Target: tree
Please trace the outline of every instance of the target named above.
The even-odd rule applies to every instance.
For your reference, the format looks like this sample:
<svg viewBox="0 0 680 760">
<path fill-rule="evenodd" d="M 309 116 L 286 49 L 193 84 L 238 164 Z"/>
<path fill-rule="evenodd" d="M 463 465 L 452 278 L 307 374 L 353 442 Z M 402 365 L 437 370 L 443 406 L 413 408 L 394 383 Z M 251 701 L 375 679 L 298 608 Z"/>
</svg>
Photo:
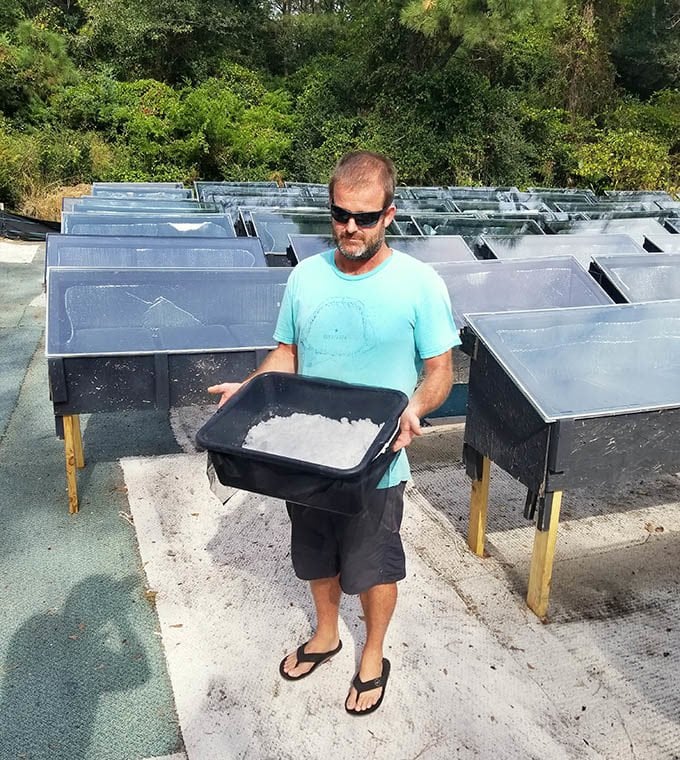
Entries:
<svg viewBox="0 0 680 760">
<path fill-rule="evenodd" d="M 409 0 L 401 13 L 403 24 L 428 36 L 449 35 L 466 48 L 498 47 L 511 34 L 523 29 L 536 28 L 551 29 L 561 18 L 566 9 L 565 0 Z"/>
<path fill-rule="evenodd" d="M 50 97 L 63 86 L 78 80 L 78 73 L 66 50 L 66 42 L 63 36 L 40 27 L 29 21 L 21 21 L 13 32 L 0 36 L 0 110 L 6 115 L 28 121 L 43 119 Z"/>
<path fill-rule="evenodd" d="M 639 2 L 625 4 L 620 33 L 613 45 L 613 56 L 621 83 L 631 92 L 645 98 L 657 90 L 680 87 L 680 0 L 639 0 Z"/>
<path fill-rule="evenodd" d="M 166 0 L 160 4 L 143 0 L 79 0 L 88 21 L 79 32 L 77 46 L 82 61 L 92 58 L 110 65 L 120 79 L 152 78 L 172 84 L 186 80 L 197 81 L 215 73 L 220 60 L 226 57 L 244 60 L 258 55 L 260 34 L 265 17 L 258 0 Z"/>
</svg>

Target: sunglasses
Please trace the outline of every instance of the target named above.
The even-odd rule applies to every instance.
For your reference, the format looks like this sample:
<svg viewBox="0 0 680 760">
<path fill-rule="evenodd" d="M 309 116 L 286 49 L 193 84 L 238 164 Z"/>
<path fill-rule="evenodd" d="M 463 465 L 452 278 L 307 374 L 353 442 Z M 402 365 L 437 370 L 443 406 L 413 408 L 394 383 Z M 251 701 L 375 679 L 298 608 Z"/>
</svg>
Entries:
<svg viewBox="0 0 680 760">
<path fill-rule="evenodd" d="M 389 208 L 391 204 L 377 211 L 361 212 L 351 212 L 332 203 L 330 209 L 332 219 L 341 224 L 346 224 L 353 218 L 358 227 L 367 228 L 374 227 L 385 212 Z"/>
</svg>

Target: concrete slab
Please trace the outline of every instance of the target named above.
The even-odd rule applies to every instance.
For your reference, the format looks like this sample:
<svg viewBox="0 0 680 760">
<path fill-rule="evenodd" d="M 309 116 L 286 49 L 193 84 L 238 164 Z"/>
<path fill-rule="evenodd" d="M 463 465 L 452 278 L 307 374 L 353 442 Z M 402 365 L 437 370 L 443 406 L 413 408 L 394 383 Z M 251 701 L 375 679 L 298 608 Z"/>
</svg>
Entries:
<svg viewBox="0 0 680 760">
<path fill-rule="evenodd" d="M 345 714 L 342 705 L 357 664 L 364 631 L 356 598 L 344 599 L 341 632 L 346 647 L 314 677 L 295 685 L 284 682 L 278 674 L 279 659 L 309 636 L 312 612 L 305 585 L 293 577 L 288 558 L 288 520 L 281 501 L 240 492 L 222 506 L 210 492 L 205 475 L 205 454 L 186 455 L 122 460 L 130 503 L 148 579 L 154 591 L 188 758 L 223 757 L 319 757 L 332 752 L 335 757 L 443 757 L 553 758 L 596 757 L 573 728 L 578 728 L 540 688 L 525 679 L 525 665 L 497 643 L 447 581 L 420 557 L 417 548 L 426 516 L 410 500 L 404 532 L 409 564 L 408 580 L 402 585 L 398 613 L 390 630 L 387 653 L 395 668 L 384 705 L 375 717 L 360 722 Z M 457 553 L 464 551 L 459 539 L 448 533 Z"/>
<path fill-rule="evenodd" d="M 522 515 L 525 493 L 520 485 L 494 467 L 489 512 L 488 559 L 474 557 L 465 544 L 470 485 L 461 462 L 463 424 L 435 425 L 412 446 L 413 482 L 408 489 L 403 533 L 409 570 L 387 642 L 394 671 L 383 708 L 365 723 L 345 716 L 342 704 L 360 652 L 363 628 L 356 599 L 345 598 L 342 617 L 343 651 L 309 681 L 289 685 L 276 674 L 280 657 L 308 636 L 313 620 L 305 585 L 293 578 L 289 564 L 287 519 L 281 502 L 236 490 L 224 505 L 211 494 L 205 475 L 205 455 L 195 453 L 193 435 L 214 407 L 171 412 L 171 425 L 184 456 L 124 459 L 122 465 L 149 583 L 158 591 L 158 609 L 188 757 L 317 757 L 329 752 L 339 759 L 365 753 L 375 757 L 526 757 L 677 758 L 680 741 L 675 683 L 680 675 L 677 652 L 677 597 L 680 478 L 667 476 L 616 493 L 566 493 L 555 568 L 550 624 L 543 625 L 523 603 L 534 530 Z"/>
<path fill-rule="evenodd" d="M 16 241 L 10 241 L 0 240 L 0 263 L 30 263 L 44 248 L 44 243 L 32 243 Z"/>
</svg>

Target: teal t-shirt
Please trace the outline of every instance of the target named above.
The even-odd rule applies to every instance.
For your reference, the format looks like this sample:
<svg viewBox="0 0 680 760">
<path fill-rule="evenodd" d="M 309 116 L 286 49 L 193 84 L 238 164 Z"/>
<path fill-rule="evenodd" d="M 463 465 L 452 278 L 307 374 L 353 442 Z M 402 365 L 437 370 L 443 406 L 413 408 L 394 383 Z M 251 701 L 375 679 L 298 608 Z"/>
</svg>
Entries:
<svg viewBox="0 0 680 760">
<path fill-rule="evenodd" d="M 348 275 L 336 268 L 333 249 L 304 260 L 295 268 L 288 279 L 274 335 L 276 341 L 297 346 L 299 374 L 400 390 L 410 397 L 415 390 L 423 360 L 442 354 L 460 342 L 453 319 L 448 292 L 443 281 L 433 268 L 406 254 L 396 251 L 380 265 L 366 274 Z M 409 479 L 410 471 L 406 455 L 403 449 L 380 482 L 379 487 L 389 487 Z"/>
</svg>

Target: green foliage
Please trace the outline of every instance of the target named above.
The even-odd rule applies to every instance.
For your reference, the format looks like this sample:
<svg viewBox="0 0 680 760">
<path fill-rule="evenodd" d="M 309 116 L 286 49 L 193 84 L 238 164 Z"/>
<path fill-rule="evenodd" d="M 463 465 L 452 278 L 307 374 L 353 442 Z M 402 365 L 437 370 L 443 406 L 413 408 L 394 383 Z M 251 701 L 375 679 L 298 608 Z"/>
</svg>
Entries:
<svg viewBox="0 0 680 760">
<path fill-rule="evenodd" d="M 50 128 L 20 132 L 12 129 L 6 120 L 0 119 L 0 198 L 11 207 L 18 207 L 25 196 L 40 188 L 91 181 L 110 166 L 110 158 L 97 135 L 65 129 Z"/>
<path fill-rule="evenodd" d="M 333 55 L 341 45 L 345 44 L 349 26 L 341 14 L 323 13 L 298 13 L 284 15 L 275 21 L 269 21 L 266 39 L 267 67 L 275 75 L 287 76 L 308 64 L 310 60 L 325 55 Z"/>
<path fill-rule="evenodd" d="M 522 130 L 528 144 L 532 146 L 533 158 L 530 184 L 541 186 L 567 186 L 572 184 L 572 178 L 578 166 L 577 148 L 584 142 L 595 127 L 590 121 L 583 119 L 576 119 L 563 108 L 541 108 L 525 101 L 520 105 Z M 522 187 L 523 182 L 515 183 Z"/>
<path fill-rule="evenodd" d="M 136 0 L 79 0 L 88 22 L 83 25 L 75 42 L 79 57 L 84 61 L 92 56 L 110 65 L 119 79 L 152 78 L 171 83 L 178 83 L 186 79 L 197 81 L 215 73 L 221 60 L 227 57 L 257 60 L 261 47 L 258 43 L 265 20 L 261 4 L 253 0 L 167 0 L 161 2 L 140 2 Z"/>
<path fill-rule="evenodd" d="M 181 120 L 182 131 L 196 139 L 196 169 L 204 178 L 259 180 L 267 179 L 285 164 L 291 143 L 291 135 L 294 119 L 289 96 L 283 91 L 267 91 L 254 75 L 246 76 L 246 72 L 240 70 L 236 81 L 233 72 L 225 79 L 213 78 L 186 93 Z"/>
<path fill-rule="evenodd" d="M 654 91 L 680 87 L 680 4 L 675 0 L 638 0 L 629 3 L 622 0 L 620 33 L 613 39 L 612 54 L 622 82 L 629 91 L 644 98 L 651 96 Z"/>
<path fill-rule="evenodd" d="M 0 200 L 11 208 L 16 207 L 30 187 L 33 178 L 38 174 L 39 154 L 36 144 L 29 136 L 16 133 L 5 119 L 0 118 Z"/>
<path fill-rule="evenodd" d="M 21 21 L 12 33 L 0 36 L 0 111 L 30 121 L 37 121 L 45 117 L 45 112 L 50 96 L 69 83 L 77 81 L 78 73 L 66 51 L 66 42 L 62 35 L 52 32 L 29 21 Z"/>
<path fill-rule="evenodd" d="M 403 9 L 401 19 L 405 25 L 428 36 L 448 35 L 460 41 L 463 46 L 469 48 L 501 45 L 507 37 L 521 30 L 532 28 L 550 29 L 561 16 L 565 6 L 564 0 L 410 0 Z"/>
<path fill-rule="evenodd" d="M 349 61 L 329 56 L 318 59 L 298 75 L 299 94 L 295 102 L 296 119 L 293 132 L 289 175 L 294 178 L 304 178 L 316 182 L 326 182 L 337 159 L 346 151 L 359 147 L 362 143 L 362 134 L 365 124 L 365 117 L 357 112 L 357 91 L 355 85 L 356 70 Z"/>
<path fill-rule="evenodd" d="M 2 13 L 0 13 L 0 34 L 10 32 L 19 22 L 24 16 L 21 0 L 3 0 L 2 9 Z"/>
<path fill-rule="evenodd" d="M 110 145 L 116 158 L 115 168 L 109 169 L 109 178 L 132 179 L 189 179 L 197 177 L 212 178 L 266 179 L 285 164 L 290 146 L 294 120 L 290 97 L 283 91 L 267 89 L 256 73 L 234 64 L 223 67 L 224 77 L 208 79 L 198 87 L 179 90 L 155 80 L 140 80 L 130 83 L 118 82 L 108 74 L 103 73 L 64 91 L 54 102 L 54 110 L 68 126 L 80 124 L 99 131 L 106 144 Z"/>
<path fill-rule="evenodd" d="M 621 129 L 628 127 L 648 133 L 669 144 L 672 153 L 680 153 L 680 91 L 675 90 L 663 90 L 656 93 L 646 102 L 641 102 L 635 99 L 628 99 L 615 108 L 607 118 L 608 125 Z"/>
<path fill-rule="evenodd" d="M 55 94 L 51 101 L 51 115 L 54 122 L 66 125 L 74 129 L 99 130 L 111 137 L 115 137 L 117 133 L 117 126 L 114 120 L 114 112 L 118 107 L 118 98 L 122 86 L 109 71 L 104 70 L 85 77 L 76 84 L 62 89 Z"/>
<path fill-rule="evenodd" d="M 677 33 L 678 0 L 361 0 L 261 3 L 257 0 L 170 0 L 158 4 L 125 0 L 5 0 L 0 29 L 0 193 L 14 201 L 37 186 L 100 179 L 118 180 L 267 179 L 272 177 L 325 182 L 336 160 L 347 150 L 366 146 L 393 156 L 402 182 L 417 184 L 590 184 L 596 188 L 678 186 L 680 167 L 680 37 Z"/>
<path fill-rule="evenodd" d="M 582 146 L 577 150 L 578 160 L 577 177 L 580 183 L 592 186 L 599 192 L 605 189 L 625 189 L 629 188 L 654 189 L 666 187 L 671 179 L 671 165 L 669 160 L 668 145 L 654 137 L 641 131 L 616 129 L 596 133 L 596 141 Z"/>
<path fill-rule="evenodd" d="M 519 29 L 509 34 L 503 47 L 499 69 L 496 73 L 499 83 L 508 88 L 518 89 L 537 95 L 538 100 L 545 100 L 545 95 L 555 91 L 555 84 L 561 77 L 560 65 L 555 55 L 555 44 L 554 37 L 531 25 L 526 28 Z"/>
</svg>

